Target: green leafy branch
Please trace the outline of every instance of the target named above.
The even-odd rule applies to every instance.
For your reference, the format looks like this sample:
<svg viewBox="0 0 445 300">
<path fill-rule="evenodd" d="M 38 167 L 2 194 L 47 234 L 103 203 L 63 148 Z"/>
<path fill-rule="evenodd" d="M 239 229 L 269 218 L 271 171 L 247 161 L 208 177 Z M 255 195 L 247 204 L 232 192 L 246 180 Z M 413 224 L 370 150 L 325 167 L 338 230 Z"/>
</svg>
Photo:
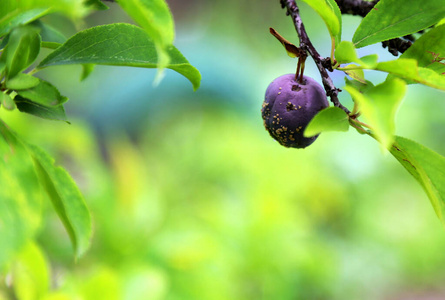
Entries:
<svg viewBox="0 0 445 300">
<path fill-rule="evenodd" d="M 94 10 L 105 10 L 109 7 L 99 0 L 43 1 L 26 1 L 4 0 L 0 12 L 0 106 L 7 110 L 18 110 L 41 118 L 68 122 L 64 107 L 68 98 L 62 95 L 56 87 L 49 82 L 35 76 L 40 70 L 51 66 L 73 64 L 82 66 L 81 80 L 87 78 L 97 65 L 127 66 L 157 69 L 159 79 L 166 68 L 176 71 L 188 79 L 192 83 L 194 91 L 199 88 L 201 76 L 198 70 L 190 64 L 177 48 L 173 46 L 174 34 L 174 22 L 167 3 L 163 0 L 137 0 L 117 1 L 120 6 L 139 26 L 123 23 L 108 24 L 83 30 L 67 39 L 60 31 L 41 20 L 43 16 L 54 13 L 61 13 L 70 19 L 79 20 Z M 88 249 L 92 233 L 90 214 L 81 193 L 74 181 L 64 169 L 55 165 L 54 159 L 41 149 L 22 140 L 0 119 L 0 179 L 2 186 L 0 193 L 0 237 L 0 244 L 5 245 L 0 252 L 0 269 L 4 267 L 5 263 L 28 242 L 33 238 L 40 213 L 38 204 L 42 199 L 42 191 L 45 191 L 67 232 L 71 239 L 76 258 L 80 256 Z M 39 62 L 36 61 L 41 53 L 41 47 L 53 50 Z M 15 212 L 8 215 L 8 211 Z"/>
<path fill-rule="evenodd" d="M 304 1 L 321 16 L 329 30 L 332 42 L 331 58 L 322 58 L 313 46 L 308 37 L 295 0 L 281 0 L 282 7 L 286 9 L 292 19 L 300 41 L 298 52 L 307 52 L 313 59 L 320 73 L 324 88 L 334 105 L 319 112 L 307 126 L 304 135 L 308 137 L 327 131 L 347 131 L 350 125 L 360 133 L 369 135 L 379 142 L 383 151 L 388 150 L 423 187 L 441 221 L 445 223 L 444 211 L 445 207 L 445 158 L 431 150 L 413 141 L 395 135 L 395 117 L 404 97 L 408 84 L 419 83 L 436 89 L 445 90 L 445 65 L 444 60 L 445 38 L 445 26 L 442 19 L 445 14 L 445 8 L 441 1 L 430 0 L 402 5 L 396 1 L 383 0 L 366 3 L 362 1 L 346 0 Z M 362 57 L 357 57 L 356 48 L 390 40 L 415 33 L 419 31 L 423 32 L 422 36 L 404 48 L 401 57 L 395 60 L 379 62 L 376 54 Z M 342 71 L 353 80 L 345 78 L 345 89 L 351 96 L 354 101 L 354 107 L 351 111 L 340 103 L 338 99 L 339 89 L 334 86 L 326 70 L 330 71 L 337 70 Z M 364 16 L 351 41 L 341 41 L 341 16 L 338 12 L 351 13 Z M 375 86 L 365 79 L 364 69 L 388 73 L 385 81 Z M 288 52 L 292 45 L 286 45 L 281 41 Z M 366 119 L 366 123 L 358 119 L 362 117 Z M 338 8 L 337 3 L 343 7 Z"/>
</svg>

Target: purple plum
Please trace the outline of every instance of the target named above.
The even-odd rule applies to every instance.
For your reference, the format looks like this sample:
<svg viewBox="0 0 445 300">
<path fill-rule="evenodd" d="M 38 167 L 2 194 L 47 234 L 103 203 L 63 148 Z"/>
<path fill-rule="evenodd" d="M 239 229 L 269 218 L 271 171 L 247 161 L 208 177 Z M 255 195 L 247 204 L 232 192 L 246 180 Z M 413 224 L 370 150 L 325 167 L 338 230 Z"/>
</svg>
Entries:
<svg viewBox="0 0 445 300">
<path fill-rule="evenodd" d="M 311 78 L 303 75 L 303 83 L 295 81 L 295 74 L 287 74 L 279 77 L 272 81 L 266 90 L 265 99 L 261 110 L 265 128 L 267 129 L 271 136 L 283 146 L 297 148 L 305 148 L 314 142 L 319 135 L 308 138 L 303 136 L 303 132 L 308 124 L 319 111 L 329 106 L 325 92 L 321 85 Z"/>
</svg>

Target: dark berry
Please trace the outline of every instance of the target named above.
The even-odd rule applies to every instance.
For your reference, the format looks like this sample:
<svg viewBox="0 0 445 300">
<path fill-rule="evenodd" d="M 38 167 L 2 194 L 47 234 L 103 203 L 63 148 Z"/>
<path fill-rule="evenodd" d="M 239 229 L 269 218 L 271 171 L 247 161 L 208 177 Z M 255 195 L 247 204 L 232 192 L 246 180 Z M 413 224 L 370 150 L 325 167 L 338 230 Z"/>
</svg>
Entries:
<svg viewBox="0 0 445 300">
<path fill-rule="evenodd" d="M 295 74 L 286 74 L 275 79 L 268 87 L 266 91 L 265 98 L 262 108 L 262 117 L 264 121 L 264 125 L 272 137 L 282 145 L 287 147 L 300 148 L 305 148 L 314 142 L 318 135 L 308 138 L 303 136 L 303 132 L 308 124 L 319 111 L 329 106 L 325 92 L 321 85 L 311 78 L 303 75 L 303 83 L 295 81 Z"/>
</svg>

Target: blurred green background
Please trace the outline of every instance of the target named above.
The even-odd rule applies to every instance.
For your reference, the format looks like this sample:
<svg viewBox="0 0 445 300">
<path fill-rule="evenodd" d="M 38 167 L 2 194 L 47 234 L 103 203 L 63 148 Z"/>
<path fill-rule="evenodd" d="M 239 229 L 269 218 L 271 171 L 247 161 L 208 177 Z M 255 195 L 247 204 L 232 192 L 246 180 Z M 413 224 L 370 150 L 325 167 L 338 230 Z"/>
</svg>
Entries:
<svg viewBox="0 0 445 300">
<path fill-rule="evenodd" d="M 295 71 L 296 60 L 288 57 L 283 48 L 268 32 L 272 26 L 291 42 L 298 42 L 292 22 L 277 1 L 199 0 L 168 0 L 176 23 L 175 45 L 202 74 L 201 88 L 196 92 L 185 78 L 168 69 L 158 87 L 152 84 L 157 70 L 99 66 L 85 82 L 79 82 L 81 67 L 54 67 L 38 73 L 71 99 L 66 106 L 71 125 L 41 120 L 31 116 L 2 110 L 2 119 L 29 141 L 46 149 L 70 172 L 83 192 L 94 219 L 94 236 L 91 250 L 78 261 L 74 261 L 70 241 L 59 220 L 47 203 L 45 221 L 38 238 L 50 269 L 51 293 L 46 300 L 73 299 L 175 299 L 445 299 L 445 234 L 442 226 L 422 189 L 388 153 L 382 153 L 376 142 L 351 130 L 347 133 L 325 133 L 306 150 L 286 149 L 272 139 L 263 127 L 260 110 L 266 87 L 275 77 Z M 415 140 L 445 155 L 444 93 L 412 84 L 397 117 L 397 134 Z M 100 24 L 131 21 L 115 4 L 110 10 L 95 13 L 76 26 L 57 15 L 45 19 L 69 35 L 80 29 Z M 330 38 L 322 20 L 305 5 L 301 5 L 302 16 L 310 37 L 322 56 L 330 56 Z M 350 41 L 360 17 L 344 16 L 343 39 Z M 380 44 L 360 49 L 359 55 L 378 53 L 381 60 L 394 59 Z M 305 72 L 320 82 L 320 76 L 309 58 Z M 344 74 L 337 71 L 331 74 L 337 88 L 344 86 Z M 384 81 L 384 74 L 368 71 L 367 78 L 375 82 Z M 351 108 L 350 97 L 343 91 L 339 100 Z"/>
</svg>

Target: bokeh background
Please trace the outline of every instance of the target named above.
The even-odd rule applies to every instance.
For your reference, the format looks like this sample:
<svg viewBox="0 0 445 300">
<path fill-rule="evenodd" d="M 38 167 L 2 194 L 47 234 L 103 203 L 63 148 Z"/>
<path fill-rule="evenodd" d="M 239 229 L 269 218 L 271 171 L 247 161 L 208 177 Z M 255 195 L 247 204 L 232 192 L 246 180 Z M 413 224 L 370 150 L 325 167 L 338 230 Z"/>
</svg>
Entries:
<svg viewBox="0 0 445 300">
<path fill-rule="evenodd" d="M 166 299 L 445 299 L 445 231 L 421 188 L 389 153 L 382 153 L 375 141 L 352 130 L 346 133 L 325 133 L 306 150 L 286 149 L 271 138 L 263 127 L 260 111 L 266 87 L 275 77 L 295 71 L 296 60 L 288 57 L 283 48 L 268 32 L 272 26 L 291 42 L 299 43 L 292 22 L 277 1 L 201 0 L 167 0 L 174 16 L 176 29 L 175 45 L 202 74 L 201 88 L 196 92 L 184 77 L 168 69 L 160 85 L 153 86 L 156 70 L 135 68 L 98 66 L 89 78 L 80 83 L 80 66 L 52 67 L 37 74 L 51 82 L 70 99 L 66 106 L 71 124 L 41 120 L 32 116 L 2 111 L 2 119 L 29 141 L 45 148 L 70 172 L 83 192 L 94 219 L 94 236 L 91 250 L 78 261 L 74 261 L 70 242 L 59 219 L 47 204 L 45 220 L 38 239 L 51 267 L 51 295 L 45 299 L 105 299 L 109 300 Z M 397 134 L 415 140 L 445 155 L 444 93 L 412 84 L 397 117 Z M 111 9 L 92 14 L 81 24 L 74 24 L 62 17 L 50 16 L 45 19 L 70 36 L 79 29 L 108 23 L 132 21 L 112 2 Z M 330 38 L 323 22 L 309 7 L 301 3 L 301 13 L 310 37 L 322 56 L 330 56 Z M 361 17 L 344 16 L 343 39 L 350 41 Z M 359 55 L 378 53 L 381 60 L 394 59 L 380 44 L 360 49 Z M 320 76 L 309 58 L 304 72 L 320 82 Z M 344 74 L 335 70 L 331 75 L 337 87 L 344 86 Z M 366 72 L 367 78 L 376 83 L 384 81 L 384 73 Z M 344 92 L 339 94 L 341 102 L 351 107 L 351 98 Z"/>
</svg>

